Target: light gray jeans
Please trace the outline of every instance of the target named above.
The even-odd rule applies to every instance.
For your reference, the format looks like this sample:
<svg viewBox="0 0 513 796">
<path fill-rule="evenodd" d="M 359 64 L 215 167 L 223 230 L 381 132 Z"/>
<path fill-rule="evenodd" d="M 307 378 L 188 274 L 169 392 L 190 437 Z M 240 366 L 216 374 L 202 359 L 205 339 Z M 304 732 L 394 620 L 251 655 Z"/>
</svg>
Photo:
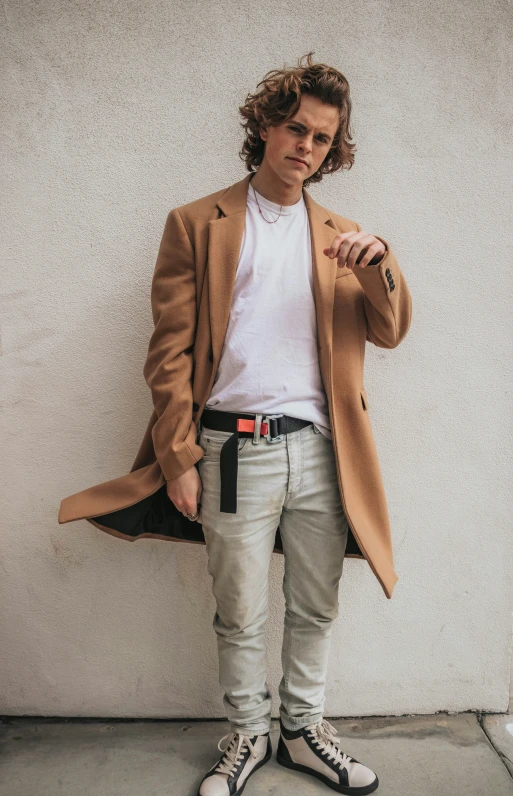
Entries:
<svg viewBox="0 0 513 796">
<path fill-rule="evenodd" d="M 224 693 L 223 702 L 232 731 L 252 735 L 268 732 L 271 722 L 271 694 L 268 688 L 264 628 L 268 615 L 268 570 L 279 524 L 284 554 L 283 590 L 285 599 L 284 633 L 281 658 L 283 674 L 279 687 L 280 715 L 285 726 L 292 730 L 323 718 L 325 683 L 332 625 L 338 614 L 338 593 L 348 535 L 348 523 L 340 500 L 333 443 L 311 424 L 286 435 L 282 441 L 271 444 L 262 436 L 256 445 L 251 437 L 239 438 L 237 493 L 237 514 L 220 513 L 220 450 L 232 432 L 202 428 L 198 440 L 205 453 L 198 466 L 203 488 L 200 500 L 200 514 L 217 608 L 213 622 L 218 647 L 219 681 Z"/>
</svg>

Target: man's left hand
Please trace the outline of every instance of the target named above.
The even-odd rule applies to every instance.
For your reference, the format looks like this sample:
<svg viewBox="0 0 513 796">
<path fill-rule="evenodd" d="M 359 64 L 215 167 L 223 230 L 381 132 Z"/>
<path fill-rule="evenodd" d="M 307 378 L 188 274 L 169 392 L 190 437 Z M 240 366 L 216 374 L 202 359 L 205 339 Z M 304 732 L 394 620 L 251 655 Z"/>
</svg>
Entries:
<svg viewBox="0 0 513 796">
<path fill-rule="evenodd" d="M 341 267 L 345 265 L 349 268 L 353 268 L 357 265 L 362 268 L 368 265 L 373 265 L 378 263 L 386 252 L 386 248 L 384 244 L 373 235 L 360 231 L 352 231 L 338 234 L 334 239 L 330 247 L 323 250 L 325 254 L 332 259 L 337 257 L 338 266 Z"/>
</svg>

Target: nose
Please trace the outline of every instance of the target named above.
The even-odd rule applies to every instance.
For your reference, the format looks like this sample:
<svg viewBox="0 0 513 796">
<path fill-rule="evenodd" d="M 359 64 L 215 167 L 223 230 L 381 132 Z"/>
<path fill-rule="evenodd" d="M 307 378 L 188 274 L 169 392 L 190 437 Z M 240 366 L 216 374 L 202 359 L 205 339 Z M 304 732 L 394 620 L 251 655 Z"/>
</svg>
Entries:
<svg viewBox="0 0 513 796">
<path fill-rule="evenodd" d="M 311 152 L 312 148 L 312 141 L 311 137 L 305 137 L 299 142 L 298 143 L 298 147 L 302 153 L 307 154 Z"/>
</svg>

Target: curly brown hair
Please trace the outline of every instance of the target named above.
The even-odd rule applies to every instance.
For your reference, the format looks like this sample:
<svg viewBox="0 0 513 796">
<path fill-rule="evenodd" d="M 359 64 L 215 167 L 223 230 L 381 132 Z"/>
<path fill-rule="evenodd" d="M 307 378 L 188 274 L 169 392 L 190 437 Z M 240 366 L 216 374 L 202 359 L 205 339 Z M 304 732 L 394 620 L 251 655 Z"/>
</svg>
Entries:
<svg viewBox="0 0 513 796">
<path fill-rule="evenodd" d="M 349 85 L 345 76 L 339 71 L 325 64 L 312 62 L 313 51 L 300 58 L 296 67 L 271 70 L 257 85 L 257 89 L 263 86 L 253 94 L 248 94 L 244 105 L 239 107 L 239 111 L 244 120 L 241 124 L 245 131 L 245 139 L 239 155 L 245 162 L 248 172 L 254 172 L 264 159 L 265 143 L 259 135 L 260 127 L 277 126 L 289 120 L 299 110 L 302 93 L 316 97 L 324 103 L 337 107 L 339 111 L 339 126 L 327 155 L 319 169 L 302 183 L 305 188 L 308 184 L 321 181 L 324 175 L 333 173 L 343 168 L 350 169 L 354 162 L 354 152 L 356 148 L 353 142 L 350 126 L 351 103 Z M 306 64 L 301 63 L 306 58 Z"/>
</svg>

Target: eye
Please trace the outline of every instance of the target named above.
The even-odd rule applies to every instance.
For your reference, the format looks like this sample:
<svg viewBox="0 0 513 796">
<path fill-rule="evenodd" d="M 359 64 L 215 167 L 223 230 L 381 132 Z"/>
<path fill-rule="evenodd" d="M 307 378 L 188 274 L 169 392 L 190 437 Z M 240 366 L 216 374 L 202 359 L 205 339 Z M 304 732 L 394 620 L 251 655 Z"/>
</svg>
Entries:
<svg viewBox="0 0 513 796">
<path fill-rule="evenodd" d="M 317 140 L 321 143 L 326 144 L 328 143 L 328 139 L 323 135 L 319 135 L 318 137 L 317 135 Z M 302 133 L 301 129 L 294 125 L 288 125 L 288 128 L 294 132 Z"/>
</svg>

